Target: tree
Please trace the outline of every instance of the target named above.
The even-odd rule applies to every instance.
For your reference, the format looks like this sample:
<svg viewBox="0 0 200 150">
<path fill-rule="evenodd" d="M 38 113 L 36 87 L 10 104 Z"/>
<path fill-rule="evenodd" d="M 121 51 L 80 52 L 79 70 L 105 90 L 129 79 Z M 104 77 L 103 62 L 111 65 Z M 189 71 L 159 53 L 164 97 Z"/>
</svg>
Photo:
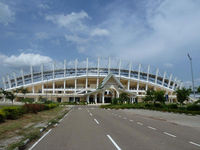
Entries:
<svg viewBox="0 0 200 150">
<path fill-rule="evenodd" d="M 12 93 L 13 92 L 3 90 L 2 92 L 5 97 L 6 98 L 12 101 L 12 105 L 16 96 Z"/>
<path fill-rule="evenodd" d="M 126 100 L 129 104 L 130 100 L 130 99 L 127 93 L 121 93 L 119 97 L 121 101 L 121 103 L 125 102 Z"/>
<path fill-rule="evenodd" d="M 200 93 L 200 85 L 197 89 L 197 92 Z"/>
<path fill-rule="evenodd" d="M 165 91 L 161 91 L 163 90 L 159 91 L 155 91 L 154 93 L 154 97 L 155 101 L 157 101 L 161 103 L 165 103 Z"/>
<path fill-rule="evenodd" d="M 18 89 L 14 92 L 21 93 L 24 95 L 24 99 L 25 98 L 25 94 L 28 93 L 28 90 L 29 89 L 25 88 L 22 87 Z"/>
<path fill-rule="evenodd" d="M 186 100 L 187 101 L 189 99 L 190 91 L 189 89 L 183 88 L 181 89 L 177 89 L 176 92 L 177 99 L 179 103 L 184 104 L 182 103 Z"/>
<path fill-rule="evenodd" d="M 149 88 L 146 92 L 146 97 L 145 95 L 144 100 L 145 102 L 154 101 L 154 92 L 156 91 L 152 90 L 149 90 Z"/>
</svg>

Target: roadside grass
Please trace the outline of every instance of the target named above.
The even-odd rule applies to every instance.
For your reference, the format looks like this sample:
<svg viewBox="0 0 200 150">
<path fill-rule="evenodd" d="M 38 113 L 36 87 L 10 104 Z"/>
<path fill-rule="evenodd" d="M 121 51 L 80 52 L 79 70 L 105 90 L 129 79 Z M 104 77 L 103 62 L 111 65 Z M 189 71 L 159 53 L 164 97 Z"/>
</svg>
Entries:
<svg viewBox="0 0 200 150">
<path fill-rule="evenodd" d="M 6 120 L 6 122 L 1 123 L 0 126 L 0 147 L 5 146 L 1 144 L 8 139 L 15 137 L 20 136 L 24 137 L 19 140 L 9 144 L 8 149 L 14 149 L 12 148 L 22 144 L 21 142 L 28 137 L 30 139 L 34 139 L 40 136 L 40 129 L 51 121 L 52 124 L 57 122 L 58 118 L 61 116 L 65 115 L 66 111 L 67 112 L 66 108 L 68 107 L 62 107 L 60 106 L 53 109 L 43 111 L 36 113 L 38 114 L 31 113 L 25 114 L 20 118 L 16 120 Z"/>
<path fill-rule="evenodd" d="M 191 107 L 191 105 L 185 105 L 183 106 L 175 104 L 162 104 L 158 103 L 154 104 L 150 103 L 151 104 L 147 103 L 137 103 L 133 104 L 118 104 L 102 105 L 99 107 L 107 109 L 109 108 L 112 109 L 143 109 L 159 111 L 166 112 L 181 113 L 195 115 L 200 115 L 200 109 L 196 110 L 189 110 L 187 109 Z"/>
</svg>

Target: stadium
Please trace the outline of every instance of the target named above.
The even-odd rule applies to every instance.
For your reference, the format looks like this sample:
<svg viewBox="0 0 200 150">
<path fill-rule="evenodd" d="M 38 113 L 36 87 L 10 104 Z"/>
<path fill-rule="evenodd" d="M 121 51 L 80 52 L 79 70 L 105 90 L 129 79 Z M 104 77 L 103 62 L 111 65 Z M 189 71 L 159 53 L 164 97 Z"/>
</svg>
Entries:
<svg viewBox="0 0 200 150">
<path fill-rule="evenodd" d="M 59 64 L 53 63 L 49 65 L 41 64 L 41 66 L 37 67 L 30 66 L 30 70 L 25 74 L 23 68 L 18 74 L 14 73 L 3 78 L 3 82 L 4 90 L 9 91 L 15 91 L 20 88 L 25 88 L 29 91 L 25 94 L 21 93 L 16 93 L 17 98 L 23 97 L 32 98 L 37 102 L 40 98 L 44 98 L 59 102 L 75 102 L 86 101 L 89 103 L 102 104 L 111 102 L 112 98 L 118 98 L 121 93 L 126 93 L 129 95 L 131 102 L 137 101 L 141 101 L 145 95 L 148 89 L 153 90 L 164 90 L 168 101 L 172 102 L 176 101 L 176 96 L 174 92 L 177 88 L 181 88 L 182 84 L 181 81 L 176 78 L 174 78 L 172 74 L 168 75 L 165 71 L 162 75 L 158 68 L 153 68 L 149 65 L 140 65 L 142 64 L 135 65 L 130 62 L 125 64 L 120 60 L 102 59 L 98 58 L 94 61 L 89 62 L 88 58 L 84 61 L 80 63 L 77 59 L 73 61 L 68 62 L 65 60 L 63 64 L 57 63 Z"/>
</svg>

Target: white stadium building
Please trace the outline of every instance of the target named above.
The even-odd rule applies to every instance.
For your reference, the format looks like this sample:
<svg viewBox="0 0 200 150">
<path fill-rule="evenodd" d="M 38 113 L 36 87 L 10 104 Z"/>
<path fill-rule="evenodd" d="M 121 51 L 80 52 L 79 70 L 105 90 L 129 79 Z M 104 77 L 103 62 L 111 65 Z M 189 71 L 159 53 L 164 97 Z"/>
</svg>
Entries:
<svg viewBox="0 0 200 150">
<path fill-rule="evenodd" d="M 27 88 L 28 92 L 25 97 L 32 98 L 36 101 L 40 98 L 46 98 L 50 100 L 61 102 L 87 101 L 89 103 L 110 103 L 112 98 L 116 98 L 119 97 L 120 93 L 124 92 L 128 94 L 132 102 L 136 101 L 141 101 L 145 94 L 148 89 L 161 90 L 165 90 L 169 102 L 172 102 L 176 100 L 176 96 L 174 92 L 177 88 L 181 88 L 182 84 L 181 81 L 176 78 L 174 78 L 172 74 L 168 75 L 165 71 L 162 75 L 158 68 L 154 68 L 149 65 L 144 66 L 140 64 L 138 65 L 133 65 L 132 63 L 128 63 L 124 66 L 122 60 L 114 61 L 109 58 L 107 60 L 98 58 L 96 61 L 89 62 L 87 58 L 85 62 L 78 62 L 78 60 L 68 62 L 64 61 L 64 64 L 57 63 L 52 63 L 50 67 L 42 63 L 40 67 L 31 66 L 30 71 L 25 73 L 22 69 L 19 74 L 14 73 L 3 78 L 3 82 L 4 90 L 9 91 L 15 91 L 20 88 Z M 24 94 L 20 93 L 16 93 L 17 97 L 24 97 Z"/>
</svg>

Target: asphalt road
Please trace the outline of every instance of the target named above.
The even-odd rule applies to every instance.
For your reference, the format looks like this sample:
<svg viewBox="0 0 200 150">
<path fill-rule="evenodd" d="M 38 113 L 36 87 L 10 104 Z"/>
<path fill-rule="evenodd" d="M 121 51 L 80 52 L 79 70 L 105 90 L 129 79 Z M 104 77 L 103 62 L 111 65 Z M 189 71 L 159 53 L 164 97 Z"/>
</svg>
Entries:
<svg viewBox="0 0 200 150">
<path fill-rule="evenodd" d="M 75 106 L 63 119 L 59 125 L 45 133 L 43 137 L 36 142 L 35 144 L 30 146 L 29 150 L 117 150 L 162 150 L 200 150 L 200 132 L 194 128 L 179 125 L 170 123 L 165 121 L 161 119 L 150 118 L 141 116 L 136 114 L 129 114 L 122 110 L 106 110 L 95 107 L 87 106 Z"/>
</svg>

